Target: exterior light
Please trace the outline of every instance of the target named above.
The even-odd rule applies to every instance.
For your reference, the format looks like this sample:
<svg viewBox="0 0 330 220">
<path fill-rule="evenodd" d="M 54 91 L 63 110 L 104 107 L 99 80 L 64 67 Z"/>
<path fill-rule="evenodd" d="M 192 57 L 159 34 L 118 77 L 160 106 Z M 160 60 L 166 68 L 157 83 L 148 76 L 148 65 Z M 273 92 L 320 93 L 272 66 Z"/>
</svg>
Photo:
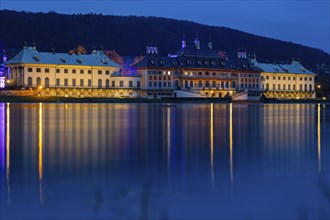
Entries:
<svg viewBox="0 0 330 220">
<path fill-rule="evenodd" d="M 65 94 L 65 97 L 68 97 L 68 94 Z"/>
<path fill-rule="evenodd" d="M 10 83 L 10 80 L 7 80 L 7 83 Z"/>
<path fill-rule="evenodd" d="M 39 88 L 40 89 L 44 88 L 40 85 Z"/>
<path fill-rule="evenodd" d="M 296 99 L 299 100 L 299 97 L 297 95 Z"/>
<path fill-rule="evenodd" d="M 317 88 L 320 89 L 321 87 L 321 85 L 317 85 Z"/>
<path fill-rule="evenodd" d="M 233 91 L 228 92 L 231 94 L 233 94 Z"/>
<path fill-rule="evenodd" d="M 326 97 L 322 97 L 323 100 L 326 100 Z"/>
</svg>

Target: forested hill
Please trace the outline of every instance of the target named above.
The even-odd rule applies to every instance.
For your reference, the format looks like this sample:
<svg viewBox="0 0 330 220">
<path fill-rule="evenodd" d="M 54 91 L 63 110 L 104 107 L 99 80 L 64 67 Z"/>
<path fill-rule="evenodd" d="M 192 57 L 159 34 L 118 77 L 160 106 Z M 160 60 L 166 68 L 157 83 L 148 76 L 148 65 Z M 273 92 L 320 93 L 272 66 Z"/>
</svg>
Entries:
<svg viewBox="0 0 330 220">
<path fill-rule="evenodd" d="M 130 56 L 143 55 L 148 42 L 153 42 L 157 43 L 159 54 L 166 55 L 170 52 L 175 52 L 180 48 L 183 35 L 184 35 L 188 45 L 192 44 L 197 32 L 201 41 L 201 46 L 206 46 L 210 38 L 212 39 L 213 47 L 216 51 L 224 51 L 228 54 L 230 58 L 233 58 L 239 48 L 244 48 L 248 53 L 257 55 L 257 59 L 261 61 L 277 62 L 282 61 L 291 62 L 293 58 L 299 58 L 302 64 L 309 68 L 313 68 L 319 63 L 330 64 L 330 55 L 321 50 L 292 43 L 259 36 L 228 28 L 203 25 L 192 22 L 170 19 L 154 17 L 120 16 L 113 16 L 93 14 L 80 14 L 70 15 L 58 14 L 54 12 L 44 13 L 32 13 L 0 10 L 0 47 L 4 47 L 9 53 L 9 57 L 14 55 L 26 42 L 29 45 L 35 43 L 39 51 L 51 51 L 52 47 L 57 52 L 67 52 L 81 44 L 89 51 L 95 48 L 100 48 L 116 50 L 121 55 Z"/>
</svg>

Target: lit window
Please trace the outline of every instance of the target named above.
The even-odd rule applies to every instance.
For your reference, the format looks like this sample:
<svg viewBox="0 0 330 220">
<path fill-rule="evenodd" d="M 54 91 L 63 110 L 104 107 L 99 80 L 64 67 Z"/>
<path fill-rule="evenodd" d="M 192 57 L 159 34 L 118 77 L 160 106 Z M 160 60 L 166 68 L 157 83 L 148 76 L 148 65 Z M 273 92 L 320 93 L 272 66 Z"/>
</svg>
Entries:
<svg viewBox="0 0 330 220">
<path fill-rule="evenodd" d="M 166 73 L 169 75 L 171 75 L 171 72 L 169 71 Z"/>
<path fill-rule="evenodd" d="M 188 72 L 184 72 L 184 75 L 187 76 L 188 74 Z"/>
</svg>

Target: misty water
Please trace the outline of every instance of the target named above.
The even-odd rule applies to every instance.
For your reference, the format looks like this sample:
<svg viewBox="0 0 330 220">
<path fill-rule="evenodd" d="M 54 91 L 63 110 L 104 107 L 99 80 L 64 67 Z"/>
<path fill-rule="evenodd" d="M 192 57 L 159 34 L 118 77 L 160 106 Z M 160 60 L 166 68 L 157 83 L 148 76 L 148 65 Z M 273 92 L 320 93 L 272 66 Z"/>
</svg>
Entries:
<svg viewBox="0 0 330 220">
<path fill-rule="evenodd" d="M 321 104 L 40 104 L 28 104 L 0 103 L 0 219 L 98 219 L 229 219 L 326 219 L 330 217 L 330 106 Z"/>
</svg>

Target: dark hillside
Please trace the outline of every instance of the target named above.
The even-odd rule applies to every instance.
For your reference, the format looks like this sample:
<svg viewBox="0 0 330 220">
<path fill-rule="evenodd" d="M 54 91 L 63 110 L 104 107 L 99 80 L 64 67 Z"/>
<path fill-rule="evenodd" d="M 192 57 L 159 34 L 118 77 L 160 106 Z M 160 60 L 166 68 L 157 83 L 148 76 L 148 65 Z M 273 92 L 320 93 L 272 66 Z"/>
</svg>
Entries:
<svg viewBox="0 0 330 220">
<path fill-rule="evenodd" d="M 213 48 L 218 51 L 221 50 L 226 52 L 231 57 L 235 56 L 237 49 L 242 48 L 246 49 L 248 53 L 257 55 L 258 60 L 263 61 L 275 62 L 284 61 L 291 62 L 292 59 L 300 59 L 303 65 L 309 68 L 314 68 L 316 64 L 323 63 L 330 66 L 330 55 L 318 49 L 308 47 L 288 42 L 263 37 L 223 27 L 217 27 L 198 24 L 193 22 L 162 18 L 152 17 L 120 16 L 107 16 L 94 14 L 78 15 L 65 15 L 52 12 L 46 13 L 32 13 L 0 10 L 0 47 L 5 47 L 9 53 L 9 57 L 14 55 L 24 44 L 25 42 L 29 44 L 36 43 L 37 49 L 41 51 L 51 51 L 52 47 L 57 52 L 67 52 L 77 46 L 82 44 L 89 51 L 94 48 L 115 49 L 119 54 L 134 56 L 145 53 L 145 47 L 147 43 L 152 41 L 157 43 L 159 51 L 162 55 L 177 51 L 181 45 L 182 36 L 186 35 L 187 45 L 192 44 L 197 31 L 198 31 L 202 46 L 206 46 L 211 36 L 213 43 Z"/>
</svg>

